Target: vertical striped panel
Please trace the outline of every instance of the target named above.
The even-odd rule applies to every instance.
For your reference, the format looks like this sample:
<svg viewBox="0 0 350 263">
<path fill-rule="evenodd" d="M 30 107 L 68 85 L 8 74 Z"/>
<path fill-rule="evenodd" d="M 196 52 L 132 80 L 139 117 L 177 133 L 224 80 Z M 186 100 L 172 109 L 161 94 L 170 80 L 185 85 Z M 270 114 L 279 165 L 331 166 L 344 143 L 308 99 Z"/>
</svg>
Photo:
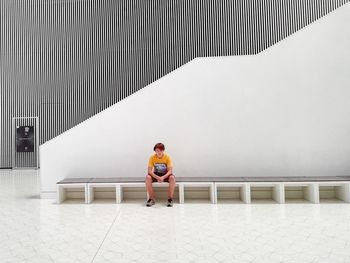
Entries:
<svg viewBox="0 0 350 263">
<path fill-rule="evenodd" d="M 344 4 L 350 0 L 156 0 L 108 0 L 102 1 L 86 0 L 2 0 L 0 6 L 0 43 L 1 71 L 0 114 L 1 118 L 0 135 L 1 150 L 0 167 L 11 167 L 13 130 L 11 126 L 12 117 L 38 116 L 40 124 L 40 144 L 62 133 L 158 79 L 198 56 L 252 55 L 262 51 Z M 34 165 L 35 159 L 27 157 L 25 165 Z"/>
</svg>

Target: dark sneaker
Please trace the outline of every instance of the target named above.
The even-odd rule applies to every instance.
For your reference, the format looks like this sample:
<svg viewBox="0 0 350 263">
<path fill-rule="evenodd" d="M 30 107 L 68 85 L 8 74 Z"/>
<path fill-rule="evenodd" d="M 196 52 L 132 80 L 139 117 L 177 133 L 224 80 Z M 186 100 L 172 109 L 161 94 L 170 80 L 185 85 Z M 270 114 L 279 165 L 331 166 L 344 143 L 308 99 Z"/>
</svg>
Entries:
<svg viewBox="0 0 350 263">
<path fill-rule="evenodd" d="M 173 200 L 172 199 L 168 199 L 167 203 L 167 207 L 172 207 L 173 205 Z"/>
<path fill-rule="evenodd" d="M 147 207 L 150 207 L 155 204 L 155 201 L 152 199 L 148 199 L 147 203 L 146 204 Z"/>
</svg>

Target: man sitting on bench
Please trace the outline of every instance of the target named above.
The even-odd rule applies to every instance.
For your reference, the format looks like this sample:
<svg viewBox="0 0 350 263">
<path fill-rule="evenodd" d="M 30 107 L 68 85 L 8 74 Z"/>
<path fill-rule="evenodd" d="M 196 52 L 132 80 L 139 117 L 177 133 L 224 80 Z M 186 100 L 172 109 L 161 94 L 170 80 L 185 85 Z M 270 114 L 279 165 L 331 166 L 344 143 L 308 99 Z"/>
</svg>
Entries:
<svg viewBox="0 0 350 263">
<path fill-rule="evenodd" d="M 172 161 L 169 155 L 164 153 L 165 147 L 163 143 L 157 143 L 154 147 L 155 154 L 154 154 L 149 158 L 148 167 L 148 174 L 146 177 L 146 186 L 149 198 L 146 204 L 149 207 L 155 204 L 155 196 L 152 185 L 153 182 L 158 182 L 160 183 L 165 182 L 169 182 L 168 195 L 167 206 L 172 208 L 173 204 L 173 197 L 175 186 L 176 180 L 175 182 L 175 177 L 172 172 L 173 166 Z"/>
</svg>

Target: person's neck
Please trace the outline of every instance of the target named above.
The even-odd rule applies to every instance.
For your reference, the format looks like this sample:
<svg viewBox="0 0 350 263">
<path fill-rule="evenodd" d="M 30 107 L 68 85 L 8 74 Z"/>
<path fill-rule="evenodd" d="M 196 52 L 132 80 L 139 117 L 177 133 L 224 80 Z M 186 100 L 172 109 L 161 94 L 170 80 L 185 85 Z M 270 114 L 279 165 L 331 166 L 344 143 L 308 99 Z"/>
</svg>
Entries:
<svg viewBox="0 0 350 263">
<path fill-rule="evenodd" d="M 157 155 L 156 154 L 157 158 L 161 159 L 164 155 L 163 153 L 160 157 Z"/>
</svg>

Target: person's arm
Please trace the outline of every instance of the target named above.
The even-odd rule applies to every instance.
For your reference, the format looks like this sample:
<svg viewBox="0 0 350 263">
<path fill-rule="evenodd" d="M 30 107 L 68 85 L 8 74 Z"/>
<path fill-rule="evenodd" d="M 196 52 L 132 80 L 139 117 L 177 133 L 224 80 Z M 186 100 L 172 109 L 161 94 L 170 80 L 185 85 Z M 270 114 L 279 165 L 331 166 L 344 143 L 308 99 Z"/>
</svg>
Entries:
<svg viewBox="0 0 350 263">
<path fill-rule="evenodd" d="M 153 171 L 154 163 L 153 165 L 152 157 L 150 157 L 148 161 L 148 175 L 152 176 L 154 178 L 159 181 L 159 176 L 156 175 Z"/>
<path fill-rule="evenodd" d="M 159 179 L 160 177 L 156 175 L 153 171 L 153 167 L 150 167 L 149 165 L 148 170 L 148 174 L 154 178 L 159 181 Z"/>
<path fill-rule="evenodd" d="M 160 177 L 162 181 L 163 181 L 171 175 L 173 170 L 173 164 L 172 160 L 170 156 L 168 156 L 167 165 L 167 173 L 163 176 Z"/>
<path fill-rule="evenodd" d="M 164 180 L 169 177 L 172 173 L 173 167 L 169 167 L 166 174 L 160 178 L 162 179 L 163 180 Z"/>
</svg>

